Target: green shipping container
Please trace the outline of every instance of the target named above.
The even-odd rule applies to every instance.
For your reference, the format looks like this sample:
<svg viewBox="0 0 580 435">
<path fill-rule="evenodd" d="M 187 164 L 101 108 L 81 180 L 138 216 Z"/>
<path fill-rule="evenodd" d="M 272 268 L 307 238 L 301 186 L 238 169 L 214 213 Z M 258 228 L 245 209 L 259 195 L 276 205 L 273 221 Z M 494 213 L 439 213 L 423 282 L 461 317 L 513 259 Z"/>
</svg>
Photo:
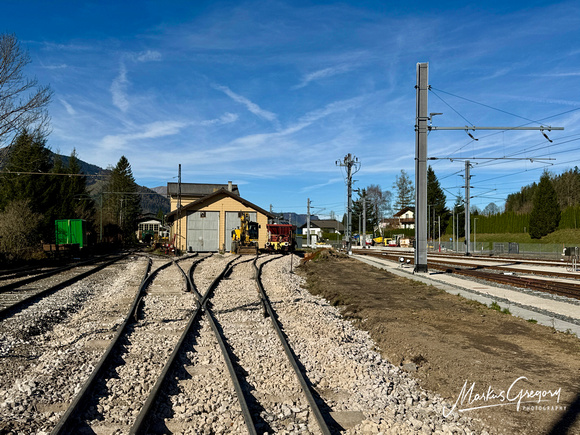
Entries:
<svg viewBox="0 0 580 435">
<path fill-rule="evenodd" d="M 79 219 L 63 219 L 55 221 L 55 238 L 57 246 L 58 245 L 78 244 L 81 249 L 86 245 L 86 235 L 84 229 L 85 220 Z"/>
</svg>

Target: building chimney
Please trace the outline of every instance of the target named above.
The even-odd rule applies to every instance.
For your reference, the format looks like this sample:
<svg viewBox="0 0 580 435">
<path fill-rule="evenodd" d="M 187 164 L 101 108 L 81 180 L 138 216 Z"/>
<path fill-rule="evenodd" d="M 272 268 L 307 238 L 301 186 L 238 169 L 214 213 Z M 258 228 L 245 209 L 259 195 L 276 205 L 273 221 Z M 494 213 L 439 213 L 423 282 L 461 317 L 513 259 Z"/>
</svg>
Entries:
<svg viewBox="0 0 580 435">
<path fill-rule="evenodd" d="M 233 192 L 233 186 L 232 181 L 228 181 L 228 190 L 229 192 Z"/>
</svg>

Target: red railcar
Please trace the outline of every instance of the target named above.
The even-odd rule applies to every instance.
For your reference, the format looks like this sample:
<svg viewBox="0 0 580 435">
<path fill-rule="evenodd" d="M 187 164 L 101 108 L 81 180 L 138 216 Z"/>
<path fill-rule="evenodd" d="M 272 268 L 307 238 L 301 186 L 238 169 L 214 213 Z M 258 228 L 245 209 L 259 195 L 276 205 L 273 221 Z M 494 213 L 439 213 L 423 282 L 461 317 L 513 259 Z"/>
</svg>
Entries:
<svg viewBox="0 0 580 435">
<path fill-rule="evenodd" d="M 268 224 L 267 227 L 268 235 L 268 239 L 265 246 L 267 250 L 271 251 L 284 252 L 293 251 L 295 247 L 296 226 L 289 224 Z"/>
</svg>

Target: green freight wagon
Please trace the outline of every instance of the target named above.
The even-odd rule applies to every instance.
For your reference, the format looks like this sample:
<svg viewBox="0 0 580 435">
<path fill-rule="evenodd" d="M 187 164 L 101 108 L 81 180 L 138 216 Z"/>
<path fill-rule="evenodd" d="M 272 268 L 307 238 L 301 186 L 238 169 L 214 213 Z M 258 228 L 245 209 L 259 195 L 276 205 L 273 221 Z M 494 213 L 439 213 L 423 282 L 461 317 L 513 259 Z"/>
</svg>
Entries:
<svg viewBox="0 0 580 435">
<path fill-rule="evenodd" d="M 81 219 L 63 219 L 55 221 L 56 245 L 77 245 L 82 249 L 86 244 L 85 221 Z"/>
</svg>

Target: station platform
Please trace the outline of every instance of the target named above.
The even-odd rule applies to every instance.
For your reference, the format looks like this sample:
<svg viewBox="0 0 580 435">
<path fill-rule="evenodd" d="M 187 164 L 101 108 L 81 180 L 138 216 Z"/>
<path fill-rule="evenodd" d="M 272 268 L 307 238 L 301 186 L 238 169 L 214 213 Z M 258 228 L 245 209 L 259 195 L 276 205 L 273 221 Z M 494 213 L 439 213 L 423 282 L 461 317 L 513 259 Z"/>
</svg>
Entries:
<svg viewBox="0 0 580 435">
<path fill-rule="evenodd" d="M 537 292 L 514 290 L 478 281 L 463 278 L 457 275 L 436 271 L 413 274 L 414 265 L 400 264 L 392 261 L 361 255 L 353 254 L 353 258 L 373 266 L 384 269 L 394 274 L 435 286 L 451 294 L 460 295 L 471 300 L 475 300 L 488 306 L 495 301 L 503 309 L 507 307 L 512 314 L 527 320 L 534 319 L 537 323 L 552 327 L 560 331 L 573 333 L 580 338 L 580 301 L 549 294 L 541 294 Z"/>
</svg>

